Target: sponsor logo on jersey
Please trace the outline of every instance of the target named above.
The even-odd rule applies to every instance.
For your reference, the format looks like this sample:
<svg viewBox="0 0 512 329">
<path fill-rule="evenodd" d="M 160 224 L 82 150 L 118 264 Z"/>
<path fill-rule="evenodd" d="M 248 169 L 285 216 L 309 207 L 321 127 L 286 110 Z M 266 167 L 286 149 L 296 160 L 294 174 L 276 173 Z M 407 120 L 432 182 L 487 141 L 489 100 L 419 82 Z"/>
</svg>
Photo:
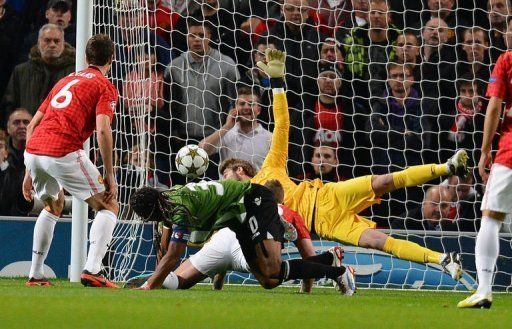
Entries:
<svg viewBox="0 0 512 329">
<path fill-rule="evenodd" d="M 254 203 L 258 206 L 262 205 L 261 204 L 261 197 L 257 197 L 254 199 Z"/>
</svg>

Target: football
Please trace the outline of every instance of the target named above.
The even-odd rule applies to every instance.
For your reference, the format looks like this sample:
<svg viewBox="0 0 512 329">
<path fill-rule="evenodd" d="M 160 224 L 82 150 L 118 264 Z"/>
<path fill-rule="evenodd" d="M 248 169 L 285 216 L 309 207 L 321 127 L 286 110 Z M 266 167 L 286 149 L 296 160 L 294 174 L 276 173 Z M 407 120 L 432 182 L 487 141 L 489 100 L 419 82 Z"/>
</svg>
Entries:
<svg viewBox="0 0 512 329">
<path fill-rule="evenodd" d="M 206 172 L 209 162 L 209 158 L 207 153 L 201 148 L 196 145 L 186 145 L 179 150 L 175 160 L 175 164 L 177 169 L 180 173 L 188 178 L 192 179 L 202 175 Z"/>
</svg>

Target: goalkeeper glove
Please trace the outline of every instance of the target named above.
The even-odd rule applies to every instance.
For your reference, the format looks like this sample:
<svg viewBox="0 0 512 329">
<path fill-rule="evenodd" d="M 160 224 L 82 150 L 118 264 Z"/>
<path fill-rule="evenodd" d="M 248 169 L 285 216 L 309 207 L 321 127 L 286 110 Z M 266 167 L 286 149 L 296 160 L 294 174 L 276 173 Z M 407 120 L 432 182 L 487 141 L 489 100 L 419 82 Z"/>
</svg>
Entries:
<svg viewBox="0 0 512 329">
<path fill-rule="evenodd" d="M 285 63 L 286 53 L 276 49 L 267 48 L 265 52 L 266 64 L 261 61 L 257 62 L 257 66 L 263 71 L 271 78 L 284 78 Z"/>
</svg>

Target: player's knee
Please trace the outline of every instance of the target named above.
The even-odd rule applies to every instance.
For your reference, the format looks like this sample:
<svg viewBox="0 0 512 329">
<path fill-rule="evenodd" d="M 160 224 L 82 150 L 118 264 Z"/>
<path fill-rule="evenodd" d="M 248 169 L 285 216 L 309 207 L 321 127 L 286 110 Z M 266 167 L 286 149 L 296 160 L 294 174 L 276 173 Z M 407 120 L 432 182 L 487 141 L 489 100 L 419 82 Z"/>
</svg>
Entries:
<svg viewBox="0 0 512 329">
<path fill-rule="evenodd" d="M 56 200 L 45 202 L 45 206 L 44 209 L 54 215 L 60 217 L 62 213 L 64 208 L 65 202 L 64 194 L 61 192 Z"/>
</svg>

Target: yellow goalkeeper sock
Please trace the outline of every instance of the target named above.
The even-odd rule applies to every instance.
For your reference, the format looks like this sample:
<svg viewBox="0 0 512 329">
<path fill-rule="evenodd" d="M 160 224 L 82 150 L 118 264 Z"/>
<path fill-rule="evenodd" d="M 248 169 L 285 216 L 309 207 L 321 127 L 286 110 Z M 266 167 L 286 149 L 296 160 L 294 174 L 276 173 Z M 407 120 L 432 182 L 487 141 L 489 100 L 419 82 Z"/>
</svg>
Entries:
<svg viewBox="0 0 512 329">
<path fill-rule="evenodd" d="M 420 263 L 431 263 L 440 264 L 442 254 L 421 246 L 415 243 L 409 241 L 397 239 L 390 237 L 388 237 L 384 245 L 383 251 L 391 254 L 401 259 L 408 260 Z"/>
<path fill-rule="evenodd" d="M 444 175 L 448 175 L 449 171 L 446 164 L 429 164 L 427 165 L 423 165 L 413 166 L 401 171 L 396 172 L 392 173 L 393 181 L 395 188 L 397 189 L 406 187 L 417 186 Z"/>
</svg>

